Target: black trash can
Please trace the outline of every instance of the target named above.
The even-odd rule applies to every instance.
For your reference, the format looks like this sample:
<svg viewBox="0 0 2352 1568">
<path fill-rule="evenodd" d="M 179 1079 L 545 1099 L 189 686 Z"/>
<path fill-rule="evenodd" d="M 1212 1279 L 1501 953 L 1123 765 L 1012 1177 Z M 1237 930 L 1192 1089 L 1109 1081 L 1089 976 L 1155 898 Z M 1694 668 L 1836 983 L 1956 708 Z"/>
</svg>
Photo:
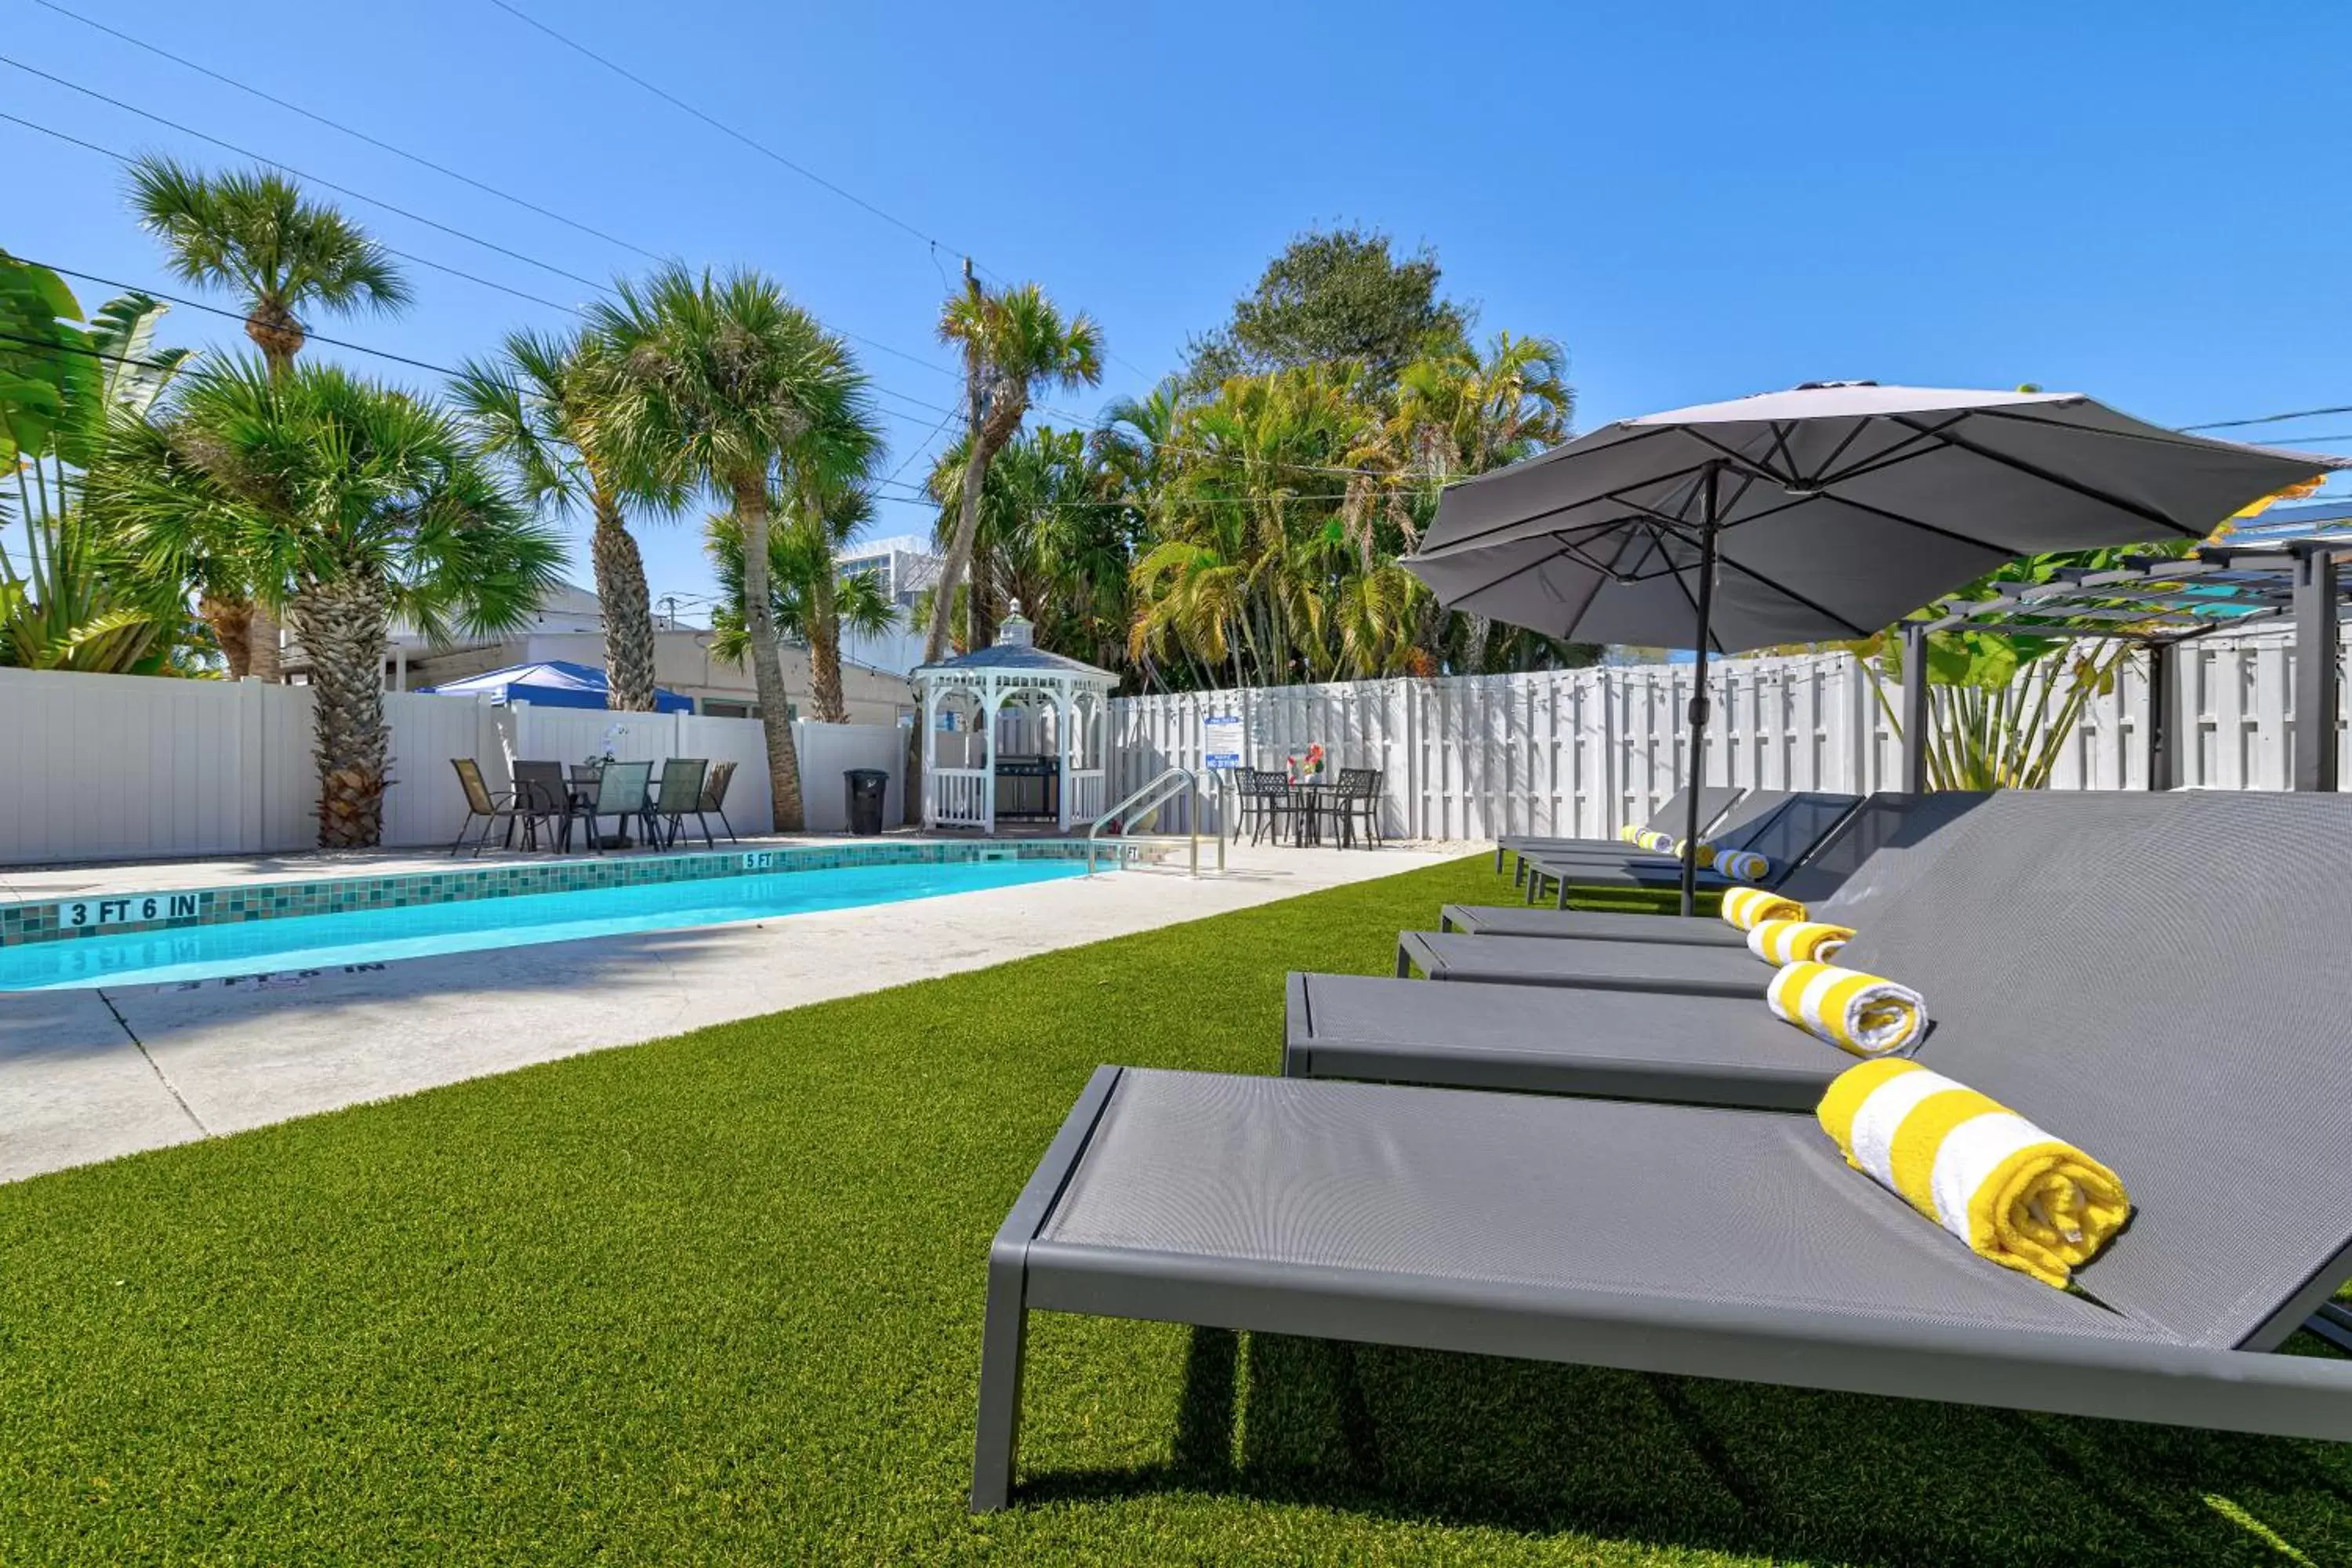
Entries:
<svg viewBox="0 0 2352 1568">
<path fill-rule="evenodd" d="M 887 790 L 889 775 L 885 770 L 854 769 L 845 772 L 846 809 L 850 832 L 867 837 L 883 832 Z"/>
</svg>

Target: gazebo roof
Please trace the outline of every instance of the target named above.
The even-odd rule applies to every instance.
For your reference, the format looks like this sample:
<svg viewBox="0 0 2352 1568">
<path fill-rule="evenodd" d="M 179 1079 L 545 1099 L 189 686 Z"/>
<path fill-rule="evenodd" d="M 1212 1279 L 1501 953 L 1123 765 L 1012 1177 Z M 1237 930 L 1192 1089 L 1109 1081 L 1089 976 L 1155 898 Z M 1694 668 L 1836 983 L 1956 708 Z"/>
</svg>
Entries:
<svg viewBox="0 0 2352 1568">
<path fill-rule="evenodd" d="M 940 661 L 919 666 L 911 673 L 919 685 L 928 674 L 985 674 L 995 672 L 1043 677 L 1089 685 L 1112 686 L 1120 679 L 1115 674 L 1072 658 L 1034 647 L 1031 623 L 1021 616 L 1019 603 L 1015 600 L 994 644 Z"/>
</svg>

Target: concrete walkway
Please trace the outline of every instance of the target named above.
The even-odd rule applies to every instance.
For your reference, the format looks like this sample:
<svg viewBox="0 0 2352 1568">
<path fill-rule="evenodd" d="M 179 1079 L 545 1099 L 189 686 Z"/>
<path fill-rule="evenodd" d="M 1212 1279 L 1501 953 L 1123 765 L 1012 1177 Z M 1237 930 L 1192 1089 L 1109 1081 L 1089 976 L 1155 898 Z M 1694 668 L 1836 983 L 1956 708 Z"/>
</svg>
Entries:
<svg viewBox="0 0 2352 1568">
<path fill-rule="evenodd" d="M 1378 851 L 1235 847 L 1226 873 L 1188 879 L 1180 860 L 1167 867 L 734 924 L 395 962 L 278 984 L 250 980 L 0 994 L 0 1182 L 527 1066 L 1126 934 L 1439 863 L 1468 852 L 1469 846 L 1395 846 Z M 153 886 L 205 886 L 184 863 Z"/>
</svg>

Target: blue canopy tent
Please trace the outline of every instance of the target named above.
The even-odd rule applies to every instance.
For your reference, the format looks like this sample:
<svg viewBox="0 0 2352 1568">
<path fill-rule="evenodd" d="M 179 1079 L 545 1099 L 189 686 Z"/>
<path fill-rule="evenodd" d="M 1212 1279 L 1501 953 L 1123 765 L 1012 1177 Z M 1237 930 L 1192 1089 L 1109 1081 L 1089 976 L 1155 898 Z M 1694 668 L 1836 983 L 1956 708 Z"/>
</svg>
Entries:
<svg viewBox="0 0 2352 1568">
<path fill-rule="evenodd" d="M 520 701 L 551 707 L 604 710 L 608 705 L 609 685 L 603 669 L 562 659 L 515 665 L 424 689 L 431 694 L 488 696 L 499 705 Z M 654 706 L 658 712 L 692 712 L 692 699 L 656 688 Z"/>
</svg>

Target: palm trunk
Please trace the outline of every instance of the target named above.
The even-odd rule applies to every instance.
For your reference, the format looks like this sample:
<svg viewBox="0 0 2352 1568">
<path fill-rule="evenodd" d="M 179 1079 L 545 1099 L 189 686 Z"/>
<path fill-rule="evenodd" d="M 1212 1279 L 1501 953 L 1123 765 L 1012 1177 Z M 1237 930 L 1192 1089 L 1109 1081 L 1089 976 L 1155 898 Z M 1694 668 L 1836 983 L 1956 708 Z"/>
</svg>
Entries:
<svg viewBox="0 0 2352 1568">
<path fill-rule="evenodd" d="M 239 598 L 223 598 L 205 595 L 199 597 L 198 613 L 212 630 L 226 661 L 228 679 L 240 679 L 251 672 L 251 624 L 254 607 L 249 602 Z"/>
<path fill-rule="evenodd" d="M 391 616 L 383 586 L 368 580 L 348 580 L 310 586 L 289 605 L 289 619 L 311 661 L 315 757 L 320 782 L 319 843 L 322 848 L 368 847 L 381 842 L 383 794 L 389 784 L 389 735 L 383 704 L 383 661 Z"/>
<path fill-rule="evenodd" d="M 842 725 L 850 722 L 844 698 L 835 583 L 829 571 L 821 571 L 810 584 L 810 611 L 808 630 L 812 708 L 817 721 Z"/>
<path fill-rule="evenodd" d="M 966 612 L 968 648 L 980 648 L 992 646 L 995 640 L 996 618 L 994 612 L 994 574 L 988 552 L 978 549 L 976 540 L 970 567 L 971 581 Z"/>
<path fill-rule="evenodd" d="M 972 562 L 982 494 L 989 456 L 984 449 L 984 432 L 973 441 L 963 469 L 958 526 L 947 557 L 943 563 L 935 593 L 931 621 L 926 643 L 925 663 L 937 663 L 946 657 L 956 591 L 965 581 Z M 968 611 L 968 630 L 977 624 L 976 605 Z M 970 646 L 980 646 L 974 637 Z"/>
<path fill-rule="evenodd" d="M 283 680 L 279 622 L 263 606 L 257 602 L 248 605 L 247 661 L 249 673 L 268 683 L 277 684 Z M 377 655 L 380 668 L 383 648 L 379 646 Z"/>
<path fill-rule="evenodd" d="M 616 498 L 600 487 L 592 495 L 594 523 L 592 537 L 592 564 L 604 621 L 604 646 L 608 681 L 608 710 L 647 713 L 656 710 L 656 638 L 647 584 L 639 548 L 625 524 Z"/>
<path fill-rule="evenodd" d="M 772 603 L 769 551 L 770 525 L 764 476 L 755 476 L 734 486 L 735 509 L 743 535 L 744 599 L 749 658 L 761 709 L 769 768 L 774 826 L 779 832 L 799 832 L 805 826 L 797 760 L 792 731 L 789 702 L 781 668 Z"/>
</svg>

